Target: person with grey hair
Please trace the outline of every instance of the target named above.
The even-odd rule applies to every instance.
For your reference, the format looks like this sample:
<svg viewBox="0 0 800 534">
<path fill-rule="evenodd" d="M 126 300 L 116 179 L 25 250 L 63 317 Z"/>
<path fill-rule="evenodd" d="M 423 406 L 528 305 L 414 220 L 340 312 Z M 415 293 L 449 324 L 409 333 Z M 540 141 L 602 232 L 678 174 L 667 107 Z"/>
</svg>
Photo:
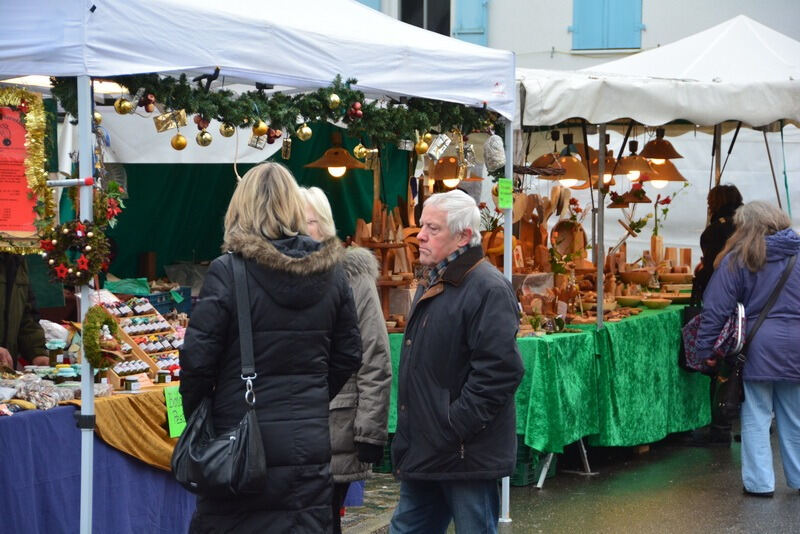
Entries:
<svg viewBox="0 0 800 534">
<path fill-rule="evenodd" d="M 499 514 L 498 479 L 513 473 L 516 460 L 515 392 L 524 372 L 516 341 L 519 322 L 518 305 L 511 285 L 495 267 L 485 260 L 480 243 L 480 215 L 474 200 L 461 190 L 431 195 L 424 204 L 418 237 L 421 263 L 429 271 L 418 287 L 407 322 L 399 369 L 396 432 L 392 445 L 393 472 L 401 482 L 400 500 L 392 518 L 390 532 L 394 534 L 417 533 L 433 534 L 445 532 L 452 520 L 458 533 L 496 533 Z"/>
<path fill-rule="evenodd" d="M 743 372 L 745 398 L 741 410 L 741 464 L 744 493 L 749 496 L 773 497 L 775 481 L 769 431 L 774 411 L 783 466 L 787 485 L 800 490 L 800 262 L 795 261 L 800 249 L 800 236 L 792 229 L 788 215 L 768 203 L 756 201 L 742 205 L 734 214 L 734 224 L 736 229 L 717 258 L 714 272 L 703 295 L 703 313 L 697 337 L 696 349 L 699 356 L 716 365 L 711 355 L 714 343 L 738 301 L 744 304 L 747 318 L 746 329 L 752 331 L 771 294 L 787 268 L 790 274 L 764 321 L 746 348 L 746 359 Z"/>
<path fill-rule="evenodd" d="M 342 262 L 355 301 L 361 338 L 362 362 L 357 372 L 353 374 L 336 397 L 330 401 L 331 468 L 334 484 L 332 507 L 334 534 L 341 534 L 341 518 L 340 514 L 350 483 L 368 478 L 372 465 L 382 460 L 384 448 L 388 440 L 388 423 L 392 370 L 388 335 L 376 286 L 379 270 L 379 264 L 374 254 L 366 248 L 351 246 L 345 250 Z M 324 192 L 316 187 L 299 189 L 305 201 L 306 224 L 309 237 L 322 243 L 336 238 L 336 230 L 330 204 Z"/>
</svg>

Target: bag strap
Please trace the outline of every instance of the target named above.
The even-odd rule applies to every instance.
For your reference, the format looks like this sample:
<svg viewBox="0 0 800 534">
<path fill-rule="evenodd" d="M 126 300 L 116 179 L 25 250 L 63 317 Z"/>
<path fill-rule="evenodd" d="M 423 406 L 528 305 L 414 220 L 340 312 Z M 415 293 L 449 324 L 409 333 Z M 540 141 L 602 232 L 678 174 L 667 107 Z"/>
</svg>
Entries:
<svg viewBox="0 0 800 534">
<path fill-rule="evenodd" d="M 250 406 L 254 405 L 255 397 L 252 387 L 252 380 L 257 377 L 254 361 L 250 303 L 247 288 L 247 278 L 244 259 L 235 254 L 231 254 L 233 262 L 234 283 L 236 295 L 237 310 L 240 342 L 241 362 L 242 369 L 241 377 L 246 383 L 245 399 Z"/>
<path fill-rule="evenodd" d="M 753 328 L 748 335 L 745 344 L 745 349 L 750 343 L 766 318 L 769 312 L 775 303 L 782 289 L 790 276 L 797 259 L 797 255 L 790 258 L 786 266 L 778 283 L 772 291 Z M 746 350 L 742 350 L 736 360 L 743 362 L 746 360 Z"/>
</svg>

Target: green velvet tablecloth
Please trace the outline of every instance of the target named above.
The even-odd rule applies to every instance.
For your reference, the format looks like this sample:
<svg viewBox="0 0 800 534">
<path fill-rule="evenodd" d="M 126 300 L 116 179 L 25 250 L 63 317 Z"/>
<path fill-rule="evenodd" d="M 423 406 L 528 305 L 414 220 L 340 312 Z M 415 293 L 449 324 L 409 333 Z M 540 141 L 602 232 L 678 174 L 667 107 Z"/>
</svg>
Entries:
<svg viewBox="0 0 800 534">
<path fill-rule="evenodd" d="M 699 427 L 709 423 L 708 377 L 684 372 L 677 365 L 681 320 L 681 306 L 671 306 L 663 310 L 645 310 L 640 314 L 617 323 L 607 323 L 603 331 L 595 333 L 593 324 L 582 327 L 586 332 L 517 339 L 526 372 L 516 394 L 517 414 L 517 433 L 524 436 L 525 445 L 543 452 L 562 452 L 564 446 L 588 435 L 591 444 L 606 446 L 625 446 L 654 442 L 671 433 Z M 403 335 L 393 333 L 390 337 L 393 371 L 389 431 L 394 432 L 396 425 L 396 401 L 397 373 Z"/>
</svg>

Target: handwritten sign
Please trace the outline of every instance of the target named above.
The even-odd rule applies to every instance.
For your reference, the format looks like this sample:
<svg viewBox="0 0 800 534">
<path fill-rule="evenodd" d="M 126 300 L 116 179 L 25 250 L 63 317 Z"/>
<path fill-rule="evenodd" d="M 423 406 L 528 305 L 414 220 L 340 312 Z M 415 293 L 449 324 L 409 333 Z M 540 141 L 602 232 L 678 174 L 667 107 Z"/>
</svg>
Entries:
<svg viewBox="0 0 800 534">
<path fill-rule="evenodd" d="M 179 437 L 186 426 L 186 422 L 183 411 L 182 398 L 179 392 L 179 386 L 172 386 L 164 389 L 164 394 L 166 402 L 167 416 L 169 428 L 169 434 L 171 438 Z"/>
<path fill-rule="evenodd" d="M 498 178 L 498 208 L 504 210 L 512 208 L 513 201 L 512 190 L 512 180 L 505 178 Z"/>
</svg>

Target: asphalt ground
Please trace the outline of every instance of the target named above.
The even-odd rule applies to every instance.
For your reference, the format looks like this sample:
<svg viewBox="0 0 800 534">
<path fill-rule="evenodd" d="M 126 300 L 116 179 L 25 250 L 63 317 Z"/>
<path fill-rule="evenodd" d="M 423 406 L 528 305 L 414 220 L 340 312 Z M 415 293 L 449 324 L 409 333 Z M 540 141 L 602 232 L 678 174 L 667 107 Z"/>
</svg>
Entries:
<svg viewBox="0 0 800 534">
<path fill-rule="evenodd" d="M 511 524 L 501 524 L 502 533 L 738 533 L 800 533 L 800 491 L 786 487 L 774 434 L 773 445 L 776 480 L 775 496 L 769 499 L 745 496 L 742 491 L 740 467 L 740 444 L 734 441 L 730 447 L 697 448 L 684 445 L 679 435 L 649 446 L 646 452 L 632 448 L 589 448 L 589 462 L 598 475 L 590 476 L 564 473 L 569 469 L 582 469 L 576 446 L 557 456 L 557 476 L 547 479 L 541 491 L 533 486 L 511 488 Z M 389 475 L 377 475 L 366 483 L 365 506 L 348 509 L 343 524 L 345 534 L 386 533 L 392 512 L 397 503 L 399 484 Z"/>
</svg>

